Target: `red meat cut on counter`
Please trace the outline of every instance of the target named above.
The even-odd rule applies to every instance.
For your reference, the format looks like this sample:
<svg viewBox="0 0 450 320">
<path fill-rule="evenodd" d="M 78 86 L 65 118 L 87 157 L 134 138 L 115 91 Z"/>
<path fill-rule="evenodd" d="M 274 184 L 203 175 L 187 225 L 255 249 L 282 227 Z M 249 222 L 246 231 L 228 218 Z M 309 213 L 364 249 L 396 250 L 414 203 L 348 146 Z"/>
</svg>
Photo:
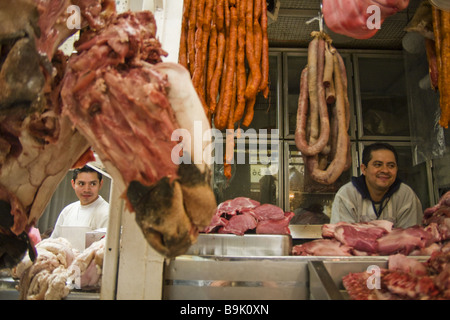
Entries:
<svg viewBox="0 0 450 320">
<path fill-rule="evenodd" d="M 295 214 L 291 212 L 284 212 L 280 207 L 270 204 L 260 204 L 259 202 L 246 197 L 238 197 L 233 199 L 227 200 L 219 204 L 209 226 L 205 228 L 202 232 L 207 233 L 214 233 L 243 235 L 246 233 L 269 234 L 291 234 L 288 226 L 290 221 Z"/>
<path fill-rule="evenodd" d="M 297 245 L 293 247 L 292 252 L 293 255 L 308 256 L 352 256 L 351 252 L 352 248 L 346 245 L 344 245 L 338 241 L 334 239 L 320 239 L 313 241 L 307 242 L 301 245 Z"/>
<path fill-rule="evenodd" d="M 230 215 L 234 215 L 243 210 L 244 209 L 252 209 L 260 205 L 261 204 L 257 201 L 253 200 L 249 198 L 243 197 L 239 197 L 225 201 L 221 203 L 217 206 L 216 214 L 220 215 L 225 214 Z"/>
<path fill-rule="evenodd" d="M 257 221 L 254 216 L 249 213 L 244 211 L 242 214 L 237 214 L 232 216 L 228 221 L 225 218 L 224 226 L 218 230 L 218 233 L 222 233 L 226 234 L 230 233 L 238 235 L 242 235 L 248 230 L 255 229 L 257 226 Z"/>
<path fill-rule="evenodd" d="M 286 212 L 285 214 L 284 212 L 284 217 L 280 219 L 276 219 L 260 220 L 257 225 L 256 228 L 256 233 L 259 234 L 290 234 L 290 231 L 288 227 L 290 220 L 296 215 L 292 212 Z"/>
<path fill-rule="evenodd" d="M 340 222 L 334 225 L 330 224 L 323 225 L 322 234 L 324 238 L 334 238 L 342 243 L 351 247 L 356 250 L 374 253 L 377 251 L 377 239 L 386 234 L 392 229 L 392 223 L 384 220 L 385 221 L 374 221 L 366 223 L 351 224 L 353 223 Z"/>
</svg>

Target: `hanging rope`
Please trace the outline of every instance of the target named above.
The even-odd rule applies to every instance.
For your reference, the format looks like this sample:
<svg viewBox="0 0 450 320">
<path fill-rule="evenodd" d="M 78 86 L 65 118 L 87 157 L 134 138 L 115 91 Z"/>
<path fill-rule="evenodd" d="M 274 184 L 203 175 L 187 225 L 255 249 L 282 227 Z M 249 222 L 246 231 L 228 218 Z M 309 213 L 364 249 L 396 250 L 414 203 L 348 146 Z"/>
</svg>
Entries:
<svg viewBox="0 0 450 320">
<path fill-rule="evenodd" d="M 319 31 L 322 32 L 323 32 L 323 16 L 322 12 L 318 12 L 318 16 L 312 18 L 307 21 L 306 20 L 306 24 L 309 24 L 315 21 L 318 21 L 319 23 Z"/>
</svg>

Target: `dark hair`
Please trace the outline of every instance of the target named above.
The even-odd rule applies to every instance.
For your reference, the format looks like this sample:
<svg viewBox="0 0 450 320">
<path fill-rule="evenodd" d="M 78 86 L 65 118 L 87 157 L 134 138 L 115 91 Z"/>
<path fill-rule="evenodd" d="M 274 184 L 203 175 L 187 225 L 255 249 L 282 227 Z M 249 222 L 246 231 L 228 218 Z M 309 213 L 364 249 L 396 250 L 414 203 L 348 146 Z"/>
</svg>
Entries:
<svg viewBox="0 0 450 320">
<path fill-rule="evenodd" d="M 362 163 L 366 166 L 368 166 L 368 164 L 372 157 L 372 151 L 383 150 L 388 150 L 394 153 L 396 163 L 398 164 L 398 156 L 397 152 L 393 146 L 387 143 L 378 142 L 367 146 L 364 148 L 362 156 Z"/>
<path fill-rule="evenodd" d="M 93 172 L 97 173 L 97 174 L 99 181 L 102 181 L 102 174 L 89 166 L 85 165 L 84 167 L 73 170 L 73 174 L 72 179 L 75 181 L 79 173 L 86 172 Z"/>
</svg>

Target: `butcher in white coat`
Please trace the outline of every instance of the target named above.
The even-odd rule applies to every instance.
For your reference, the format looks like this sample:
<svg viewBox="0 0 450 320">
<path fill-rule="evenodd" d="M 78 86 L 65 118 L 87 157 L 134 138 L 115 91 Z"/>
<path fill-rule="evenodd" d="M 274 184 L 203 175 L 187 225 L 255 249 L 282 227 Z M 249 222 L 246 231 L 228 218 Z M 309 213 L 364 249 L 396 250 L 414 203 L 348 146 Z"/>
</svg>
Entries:
<svg viewBox="0 0 450 320">
<path fill-rule="evenodd" d="M 51 237 L 56 238 L 61 236 L 61 226 L 80 227 L 86 227 L 94 230 L 107 227 L 109 215 L 109 204 L 98 194 L 103 184 L 102 174 L 88 166 L 84 166 L 83 168 L 74 170 L 71 182 L 73 188 L 79 201 L 70 204 L 62 210 L 58 218 L 53 232 Z"/>
</svg>

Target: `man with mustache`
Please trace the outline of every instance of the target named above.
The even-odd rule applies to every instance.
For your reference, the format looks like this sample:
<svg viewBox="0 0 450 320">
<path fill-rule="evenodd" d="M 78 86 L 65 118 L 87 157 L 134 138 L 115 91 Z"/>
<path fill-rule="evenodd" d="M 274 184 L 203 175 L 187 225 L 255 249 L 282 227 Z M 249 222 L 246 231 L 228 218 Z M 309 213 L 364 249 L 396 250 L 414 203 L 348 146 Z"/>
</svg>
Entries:
<svg viewBox="0 0 450 320">
<path fill-rule="evenodd" d="M 86 165 L 83 168 L 74 170 L 71 182 L 73 188 L 79 201 L 70 204 L 63 209 L 58 218 L 53 232 L 51 237 L 56 238 L 61 236 L 61 226 L 84 227 L 88 227 L 94 230 L 107 227 L 109 215 L 109 204 L 98 194 L 103 184 L 102 174 Z"/>
<path fill-rule="evenodd" d="M 406 228 L 415 225 L 420 225 L 423 217 L 423 212 L 421 203 L 414 191 L 397 177 L 398 169 L 398 156 L 394 147 L 386 143 L 375 143 L 366 147 L 363 151 L 361 169 L 362 175 L 358 177 L 352 177 L 351 181 L 340 188 L 336 194 L 333 203 L 330 223 L 336 223 L 341 221 L 350 223 L 357 222 L 367 222 L 373 220 L 388 220 L 394 223 L 393 227 L 397 227 Z"/>
</svg>

